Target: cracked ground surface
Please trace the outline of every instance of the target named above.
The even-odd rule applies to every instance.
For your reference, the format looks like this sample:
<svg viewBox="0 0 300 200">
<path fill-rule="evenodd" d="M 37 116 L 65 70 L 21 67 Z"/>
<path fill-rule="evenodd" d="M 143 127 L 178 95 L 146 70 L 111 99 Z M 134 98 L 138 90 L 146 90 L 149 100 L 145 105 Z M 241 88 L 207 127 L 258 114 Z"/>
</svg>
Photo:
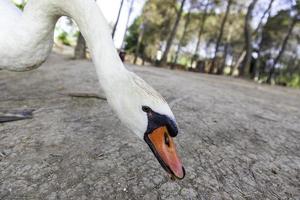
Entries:
<svg viewBox="0 0 300 200">
<path fill-rule="evenodd" d="M 70 92 L 95 92 L 101 94 L 92 63 L 87 61 L 74 61 L 52 54 L 46 63 L 40 68 L 31 72 L 17 73 L 0 71 L 0 110 L 35 109 L 33 119 L 0 124 L 0 199 L 132 199 L 166 199 L 170 200 L 195 199 L 300 199 L 300 94 L 299 90 L 259 85 L 247 81 L 230 78 L 147 67 L 130 66 L 129 68 L 141 76 L 162 94 L 171 105 L 180 127 L 180 133 L 176 139 L 177 146 L 187 172 L 186 178 L 181 181 L 171 181 L 155 159 L 145 143 L 123 126 L 104 100 L 89 98 L 74 98 L 63 94 Z"/>
</svg>

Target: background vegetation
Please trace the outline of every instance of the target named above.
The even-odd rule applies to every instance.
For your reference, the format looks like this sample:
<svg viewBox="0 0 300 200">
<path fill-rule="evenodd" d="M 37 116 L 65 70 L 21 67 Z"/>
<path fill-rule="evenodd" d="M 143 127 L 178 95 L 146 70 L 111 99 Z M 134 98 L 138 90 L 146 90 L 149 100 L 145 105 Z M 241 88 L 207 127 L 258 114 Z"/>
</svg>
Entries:
<svg viewBox="0 0 300 200">
<path fill-rule="evenodd" d="M 244 77 L 262 83 L 277 84 L 292 87 L 300 87 L 300 8 L 300 0 L 200 0 L 146 0 L 141 14 L 133 20 L 132 24 L 127 25 L 123 47 L 128 55 L 132 55 L 130 61 L 134 63 L 149 63 L 161 67 L 168 67 L 172 69 L 180 69 L 203 73 Z M 76 46 L 75 57 L 84 59 L 86 47 L 84 40 L 76 27 L 68 31 L 56 28 L 56 41 L 65 45 Z M 17 1 L 17 6 L 23 10 L 26 1 Z M 130 0 L 132 5 L 128 12 L 130 17 L 135 0 Z M 112 28 L 113 34 L 119 22 L 118 18 Z M 68 19 L 70 26 L 77 27 L 72 20 Z M 120 9 L 116 12 L 120 13 L 124 0 L 120 0 Z"/>
<path fill-rule="evenodd" d="M 300 48 L 299 44 L 300 34 L 299 20 L 300 22 L 299 1 L 285 0 L 245 0 L 241 1 L 233 0 L 222 1 L 216 0 L 199 1 L 195 0 L 149 0 L 145 4 L 141 14 L 128 29 L 125 50 L 146 61 L 161 66 L 167 65 L 171 68 L 177 68 L 205 73 L 232 75 L 249 78 L 256 81 L 295 87 L 300 87 Z M 163 58 L 159 57 L 157 52 L 161 52 Z M 175 24 L 179 18 L 179 24 Z"/>
</svg>

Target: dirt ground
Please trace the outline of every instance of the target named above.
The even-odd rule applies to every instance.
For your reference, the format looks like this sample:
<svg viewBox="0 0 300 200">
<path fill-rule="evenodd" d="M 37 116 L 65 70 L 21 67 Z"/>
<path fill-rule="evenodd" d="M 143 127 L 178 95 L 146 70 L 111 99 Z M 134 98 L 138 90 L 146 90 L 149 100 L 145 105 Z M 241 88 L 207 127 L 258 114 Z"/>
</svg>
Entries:
<svg viewBox="0 0 300 200">
<path fill-rule="evenodd" d="M 176 139 L 177 146 L 187 172 L 186 178 L 181 181 L 171 181 L 167 176 L 148 148 L 147 145 L 122 125 L 105 100 L 90 98 L 74 98 L 65 94 L 75 92 L 92 92 L 101 94 L 93 65 L 88 61 L 75 61 L 53 54 L 41 68 L 33 71 L 20 73 L 0 71 L 0 108 L 1 112 L 28 109 L 35 109 L 33 119 L 0 124 L 0 199 L 6 200 L 27 199 L 146 199 L 150 200 L 157 199 L 179 200 L 192 199 L 254 199 L 300 199 L 300 91 L 286 88 L 261 85 L 239 79 L 148 67 L 129 66 L 129 68 L 141 76 L 161 93 L 171 105 L 180 127 L 180 133 Z"/>
</svg>

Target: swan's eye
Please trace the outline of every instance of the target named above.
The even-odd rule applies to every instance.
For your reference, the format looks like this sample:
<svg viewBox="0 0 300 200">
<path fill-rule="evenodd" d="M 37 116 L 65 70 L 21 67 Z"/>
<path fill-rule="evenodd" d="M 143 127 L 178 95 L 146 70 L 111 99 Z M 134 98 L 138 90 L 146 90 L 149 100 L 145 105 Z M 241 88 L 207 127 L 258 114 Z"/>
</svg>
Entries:
<svg viewBox="0 0 300 200">
<path fill-rule="evenodd" d="M 147 106 L 142 106 L 142 110 L 147 113 L 149 113 L 151 110 L 151 108 Z"/>
<path fill-rule="evenodd" d="M 169 148 L 170 146 L 170 140 L 168 135 L 165 131 L 164 136 L 165 143 Z"/>
</svg>

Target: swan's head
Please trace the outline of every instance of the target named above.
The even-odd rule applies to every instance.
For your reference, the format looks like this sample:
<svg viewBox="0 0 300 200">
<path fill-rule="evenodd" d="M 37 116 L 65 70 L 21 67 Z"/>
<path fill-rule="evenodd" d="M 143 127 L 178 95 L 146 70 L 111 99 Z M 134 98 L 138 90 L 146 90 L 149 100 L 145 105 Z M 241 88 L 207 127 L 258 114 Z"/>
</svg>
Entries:
<svg viewBox="0 0 300 200">
<path fill-rule="evenodd" d="M 185 177 L 185 171 L 176 151 L 173 139 L 178 133 L 178 128 L 173 113 L 168 105 L 158 92 L 157 92 L 141 79 L 131 72 L 128 80 L 127 77 L 124 82 L 119 82 L 116 90 L 112 92 L 108 92 L 112 95 L 108 95 L 108 101 L 117 113 L 122 122 L 138 136 L 146 142 L 163 168 L 174 178 L 181 179 Z"/>
<path fill-rule="evenodd" d="M 142 110 L 144 111 L 147 116 L 147 121 L 148 125 L 143 137 L 145 142 L 147 143 L 157 159 L 163 168 L 174 178 L 183 179 L 185 175 L 185 170 L 176 152 L 175 145 L 173 139 L 178 133 L 178 129 L 174 119 L 172 115 L 169 116 L 165 113 L 160 113 L 153 110 L 147 106 L 142 106 Z"/>
</svg>

